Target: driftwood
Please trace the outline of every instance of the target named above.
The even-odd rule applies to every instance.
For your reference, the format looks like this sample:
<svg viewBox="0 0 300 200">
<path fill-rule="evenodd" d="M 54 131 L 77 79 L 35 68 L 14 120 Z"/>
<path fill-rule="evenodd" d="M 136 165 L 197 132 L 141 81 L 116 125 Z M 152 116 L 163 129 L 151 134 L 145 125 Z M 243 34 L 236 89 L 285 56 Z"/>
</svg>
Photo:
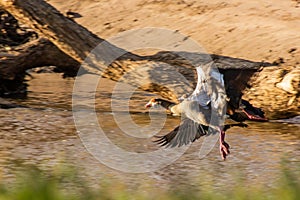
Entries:
<svg viewBox="0 0 300 200">
<path fill-rule="evenodd" d="M 0 5 L 11 14 L 20 22 L 29 26 L 40 35 L 48 39 L 61 50 L 80 63 L 82 63 L 93 49 L 104 40 L 98 37 L 83 27 L 68 18 L 64 17 L 62 14 L 49 4 L 42 0 L 33 0 L 29 1 L 15 0 L 1 0 Z M 116 51 L 125 51 L 107 42 L 103 51 L 103 56 L 98 57 L 98 66 L 97 70 L 92 68 L 88 70 L 94 73 L 98 73 L 106 67 L 99 62 L 105 63 L 106 55 L 110 55 L 115 54 Z M 85 66 L 88 68 L 91 66 Z"/>
<path fill-rule="evenodd" d="M 25 43 L 30 41 L 30 39 L 35 38 L 35 40 L 37 36 L 36 33 L 24 27 L 19 26 L 19 24 L 15 18 L 7 12 L 0 7 L 0 31 L 1 35 L 0 40 L 0 49 L 1 47 L 10 46 L 17 46 Z"/>
<path fill-rule="evenodd" d="M 83 27 L 71 20 L 65 17 L 53 7 L 42 0 L 33 0 L 29 1 L 17 0 L 0 0 L 0 5 L 14 16 L 20 22 L 29 26 L 39 35 L 39 39 L 24 45 L 17 49 L 3 53 L 0 62 L 0 74 L 2 79 L 13 80 L 20 73 L 29 68 L 46 65 L 53 65 L 58 66 L 64 71 L 77 72 L 79 63 L 82 63 L 93 49 L 100 43 L 105 44 L 98 48 L 95 56 L 90 59 L 88 64 L 82 65 L 86 71 L 104 76 L 114 80 L 118 80 L 127 72 L 131 71 L 123 81 L 149 91 L 156 92 L 163 96 L 173 100 L 182 94 L 191 91 L 195 82 L 193 65 L 203 62 L 202 55 L 192 54 L 184 57 L 191 57 L 191 59 L 182 59 L 182 53 L 189 54 L 188 52 L 161 52 L 153 56 L 139 56 L 126 51 L 113 45 L 98 37 Z M 275 117 L 285 117 L 299 115 L 299 70 L 292 68 L 284 70 L 277 66 L 264 68 L 255 81 L 252 89 L 246 91 L 245 98 L 250 100 L 253 104 L 261 106 L 267 113 L 267 116 Z M 262 66 L 273 65 L 259 62 L 254 62 L 215 55 L 211 55 L 216 66 L 225 73 L 231 70 L 236 70 L 243 71 L 244 74 L 252 74 Z M 174 70 L 184 75 L 186 81 L 181 80 L 174 76 Z M 116 60 L 115 55 L 121 55 Z M 243 82 L 247 82 L 249 77 L 246 78 Z M 32 59 L 38 57 L 40 59 Z"/>
<path fill-rule="evenodd" d="M 28 69 L 37 67 L 46 66 L 57 66 L 61 67 L 63 71 L 67 72 L 71 68 L 75 69 L 69 72 L 72 73 L 79 69 L 80 63 L 70 57 L 66 54 L 65 54 L 48 40 L 44 38 L 39 38 L 39 39 L 26 43 L 17 47 L 4 52 L 0 52 L 1 59 L 1 63 L 0 74 L 7 79 L 13 80 L 16 74 L 22 73 Z"/>
</svg>

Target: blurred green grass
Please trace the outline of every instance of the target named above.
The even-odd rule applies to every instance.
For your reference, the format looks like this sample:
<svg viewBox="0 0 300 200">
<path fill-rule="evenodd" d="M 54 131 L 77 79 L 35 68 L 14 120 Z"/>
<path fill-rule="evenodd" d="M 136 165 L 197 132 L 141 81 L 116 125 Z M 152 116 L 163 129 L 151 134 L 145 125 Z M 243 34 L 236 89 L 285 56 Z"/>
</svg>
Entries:
<svg viewBox="0 0 300 200">
<path fill-rule="evenodd" d="M 223 200 L 227 199 L 234 200 L 300 200 L 300 187 L 299 170 L 295 171 L 291 171 L 289 167 L 291 163 L 283 161 L 281 169 L 281 177 L 274 187 L 270 188 L 266 188 L 263 186 L 244 185 L 243 180 L 238 180 L 237 186 L 233 190 L 222 192 L 206 188 L 178 188 L 170 190 L 163 190 L 154 186 L 148 191 L 130 190 L 123 183 L 106 180 L 103 180 L 98 189 L 88 187 L 85 181 L 81 178 L 77 170 L 71 167 L 59 167 L 51 172 L 39 169 L 35 166 L 20 166 L 21 170 L 16 174 L 16 179 L 12 184 L 0 183 L 0 200 L 101 200 L 140 200 L 149 199 L 174 200 L 189 199 L 212 200 Z"/>
</svg>

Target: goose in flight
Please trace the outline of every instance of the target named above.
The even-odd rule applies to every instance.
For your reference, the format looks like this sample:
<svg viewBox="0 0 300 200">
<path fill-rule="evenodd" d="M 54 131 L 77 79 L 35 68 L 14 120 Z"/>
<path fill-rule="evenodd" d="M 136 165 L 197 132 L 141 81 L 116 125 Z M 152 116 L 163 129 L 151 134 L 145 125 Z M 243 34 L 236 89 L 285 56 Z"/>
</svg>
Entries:
<svg viewBox="0 0 300 200">
<path fill-rule="evenodd" d="M 198 79 L 196 88 L 192 94 L 187 98 L 182 99 L 183 101 L 177 104 L 170 101 L 158 98 L 153 98 L 146 104 L 146 108 L 154 107 L 159 105 L 170 111 L 174 115 L 183 116 L 181 124 L 165 136 L 158 136 L 158 140 L 154 141 L 162 146 L 171 147 L 186 145 L 193 142 L 203 136 L 209 134 L 209 127 L 213 131 L 219 133 L 220 153 L 224 161 L 230 152 L 228 143 L 225 142 L 225 131 L 232 126 L 241 126 L 243 127 L 248 126 L 242 123 L 226 125 L 224 125 L 225 117 L 227 114 L 233 121 L 242 122 L 246 120 L 267 121 L 262 110 L 251 105 L 248 101 L 241 99 L 241 89 L 240 84 L 230 80 L 228 80 L 232 74 L 221 73 L 215 68 L 200 66 L 196 68 Z M 240 85 L 235 87 L 235 83 Z"/>
</svg>

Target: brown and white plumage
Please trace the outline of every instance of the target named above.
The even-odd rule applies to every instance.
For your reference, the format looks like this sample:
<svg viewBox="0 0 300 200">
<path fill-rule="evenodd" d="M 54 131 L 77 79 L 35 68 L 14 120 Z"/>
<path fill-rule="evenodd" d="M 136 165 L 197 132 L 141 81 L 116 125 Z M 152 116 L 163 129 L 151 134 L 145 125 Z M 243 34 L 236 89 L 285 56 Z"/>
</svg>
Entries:
<svg viewBox="0 0 300 200">
<path fill-rule="evenodd" d="M 163 99 L 155 98 L 151 99 L 146 105 L 146 107 L 151 107 L 156 105 L 160 105 L 170 111 L 174 115 L 183 115 L 183 119 L 178 127 L 177 127 L 165 136 L 160 136 L 158 140 L 156 140 L 161 146 L 172 147 L 186 145 L 196 140 L 202 136 L 208 134 L 209 127 L 216 132 L 220 132 L 220 150 L 223 160 L 229 153 L 229 146 L 225 141 L 225 130 L 232 126 L 245 126 L 245 124 L 224 125 L 225 114 L 229 115 L 234 120 L 238 122 L 249 120 L 265 121 L 264 113 L 260 109 L 253 106 L 248 102 L 241 99 L 241 91 L 234 92 L 233 82 L 228 81 L 227 77 L 222 74 L 217 70 L 210 67 L 204 69 L 202 65 L 196 68 L 198 77 L 197 85 L 195 90 L 189 97 L 184 99 L 181 103 L 177 104 Z M 224 84 L 224 79 L 229 84 L 229 86 Z M 237 86 L 234 88 L 242 88 L 242 86 Z M 232 100 L 228 97 L 233 97 L 233 100 Z"/>
<path fill-rule="evenodd" d="M 197 123 L 192 120 L 188 118 L 184 118 L 181 122 L 180 125 L 167 134 L 163 136 L 155 136 L 156 138 L 155 142 L 161 146 L 170 147 L 180 147 L 184 145 L 187 145 L 195 141 L 201 137 L 209 134 L 208 130 L 210 126 L 207 126 Z M 243 123 L 237 123 L 235 124 L 229 124 L 225 125 L 223 130 L 225 131 L 232 127 L 236 126 L 241 127 L 247 127 L 247 125 Z"/>
</svg>

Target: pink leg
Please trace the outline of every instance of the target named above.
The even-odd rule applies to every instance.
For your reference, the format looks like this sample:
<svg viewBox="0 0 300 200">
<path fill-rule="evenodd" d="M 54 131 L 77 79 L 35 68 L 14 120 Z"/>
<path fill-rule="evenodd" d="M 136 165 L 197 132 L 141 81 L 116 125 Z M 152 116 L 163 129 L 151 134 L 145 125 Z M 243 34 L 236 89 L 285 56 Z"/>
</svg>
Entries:
<svg viewBox="0 0 300 200">
<path fill-rule="evenodd" d="M 246 115 L 248 118 L 248 119 L 256 121 L 269 121 L 267 120 L 269 119 L 265 118 L 255 115 L 249 114 L 248 112 L 243 109 L 243 111 Z"/>
<path fill-rule="evenodd" d="M 228 143 L 225 142 L 225 131 L 221 130 L 220 131 L 220 152 L 223 160 L 225 160 L 227 156 L 228 156 L 230 152 L 229 150 L 230 146 L 229 147 Z"/>
</svg>

